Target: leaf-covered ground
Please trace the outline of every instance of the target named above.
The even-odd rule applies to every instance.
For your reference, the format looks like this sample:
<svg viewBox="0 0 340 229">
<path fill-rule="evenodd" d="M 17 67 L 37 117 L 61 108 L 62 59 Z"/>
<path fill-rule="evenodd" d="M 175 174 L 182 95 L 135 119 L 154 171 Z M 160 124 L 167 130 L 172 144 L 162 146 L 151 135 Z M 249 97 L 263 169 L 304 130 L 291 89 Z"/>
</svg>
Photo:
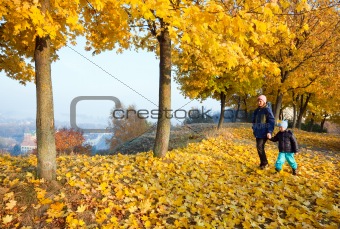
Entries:
<svg viewBox="0 0 340 229">
<path fill-rule="evenodd" d="M 142 153 L 135 155 L 96 156 L 64 156 L 58 158 L 58 182 L 48 183 L 34 178 L 35 157 L 22 158 L 0 155 L 0 228 L 338 228 L 340 224 L 340 171 L 339 136 L 324 134 L 315 134 L 299 131 L 294 131 L 301 146 L 301 153 L 295 157 L 299 166 L 299 176 L 293 176 L 287 163 L 281 173 L 275 173 L 274 167 L 277 151 L 275 143 L 269 143 L 266 148 L 271 166 L 264 171 L 257 168 L 259 163 L 250 129 L 246 127 L 228 127 L 221 132 L 209 133 L 212 137 L 197 143 L 191 143 L 184 148 L 172 150 L 164 159 L 153 158 L 151 152 Z"/>
</svg>

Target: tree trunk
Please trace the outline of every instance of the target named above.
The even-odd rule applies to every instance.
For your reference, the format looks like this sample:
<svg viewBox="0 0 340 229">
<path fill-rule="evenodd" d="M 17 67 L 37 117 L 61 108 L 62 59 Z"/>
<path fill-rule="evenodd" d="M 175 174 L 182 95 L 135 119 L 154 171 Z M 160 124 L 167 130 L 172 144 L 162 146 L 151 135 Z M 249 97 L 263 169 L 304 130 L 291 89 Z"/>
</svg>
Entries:
<svg viewBox="0 0 340 229">
<path fill-rule="evenodd" d="M 304 97 L 302 94 L 300 97 L 300 105 L 298 111 L 297 124 L 296 124 L 298 129 L 301 129 L 302 122 L 303 112 L 303 101 Z"/>
<path fill-rule="evenodd" d="M 248 112 L 247 105 L 246 96 L 243 101 L 245 106 L 245 111 L 244 109 L 245 114 L 246 122 L 248 122 Z"/>
<path fill-rule="evenodd" d="M 283 94 L 279 88 L 277 95 L 275 106 L 275 114 L 274 112 L 275 123 L 280 117 L 280 112 L 282 107 L 283 95 Z M 287 80 L 288 76 L 290 73 L 286 71 L 281 68 L 280 67 L 281 73 L 281 84 L 285 84 L 283 83 Z"/>
<path fill-rule="evenodd" d="M 308 129 L 309 132 L 312 132 L 314 124 L 315 119 L 314 121 L 315 113 L 312 113 L 312 117 L 310 123 L 310 125 Z"/>
<path fill-rule="evenodd" d="M 226 93 L 225 95 L 222 91 L 220 94 L 221 105 L 220 108 L 221 108 L 220 112 L 220 116 L 218 124 L 218 129 L 220 129 L 224 121 L 224 113 L 225 105 L 226 97 Z"/>
<path fill-rule="evenodd" d="M 296 106 L 297 105 L 293 104 L 293 122 L 292 127 L 295 128 L 296 126 L 296 120 L 297 122 L 296 113 Z"/>
<path fill-rule="evenodd" d="M 39 178 L 43 178 L 50 181 L 56 179 L 56 151 L 55 138 L 54 117 L 53 98 L 51 74 L 50 49 L 50 39 L 47 35 L 46 37 L 36 37 L 36 43 L 34 55 L 35 61 L 36 92 L 37 102 L 36 127 L 37 131 L 37 156 L 38 160 L 37 169 L 37 174 Z M 47 12 L 49 8 L 49 0 L 42 1 L 42 11 Z"/>
<path fill-rule="evenodd" d="M 153 152 L 155 157 L 164 157 L 168 149 L 170 135 L 171 121 L 170 123 L 171 113 L 171 42 L 168 29 L 166 24 L 161 20 L 161 25 L 163 29 L 161 33 L 157 38 L 160 46 L 160 70 L 159 93 L 159 115 L 157 125 L 157 129 L 155 143 Z"/>
<path fill-rule="evenodd" d="M 293 119 L 292 128 L 295 128 L 296 126 L 296 122 L 297 116 L 296 118 L 297 110 L 296 103 L 296 99 L 294 95 L 294 92 L 292 98 L 293 96 Z"/>
<path fill-rule="evenodd" d="M 299 113 L 297 121 L 297 128 L 300 129 L 301 129 L 302 121 L 302 119 L 306 111 L 307 107 L 308 104 L 312 94 L 310 92 L 307 96 L 305 103 L 303 100 L 304 100 L 304 96 L 302 94 L 301 97 Z"/>
<path fill-rule="evenodd" d="M 283 95 L 280 91 L 279 89 L 278 94 L 276 99 L 275 108 L 275 112 L 274 114 L 275 120 L 278 120 L 280 116 L 280 112 L 282 104 L 283 99 Z"/>
<path fill-rule="evenodd" d="M 233 123 L 234 121 L 235 123 L 238 116 L 239 111 L 240 109 L 241 99 L 242 98 L 238 97 L 238 101 L 237 108 L 233 119 Z"/>
<path fill-rule="evenodd" d="M 284 118 L 283 113 L 283 109 L 280 109 L 280 115 L 279 113 L 280 120 L 283 120 Z"/>
<path fill-rule="evenodd" d="M 325 115 L 324 116 L 323 120 L 322 120 L 320 125 L 321 127 L 321 131 L 325 130 L 324 129 L 324 126 L 326 119 L 328 116 L 327 114 Z"/>
</svg>

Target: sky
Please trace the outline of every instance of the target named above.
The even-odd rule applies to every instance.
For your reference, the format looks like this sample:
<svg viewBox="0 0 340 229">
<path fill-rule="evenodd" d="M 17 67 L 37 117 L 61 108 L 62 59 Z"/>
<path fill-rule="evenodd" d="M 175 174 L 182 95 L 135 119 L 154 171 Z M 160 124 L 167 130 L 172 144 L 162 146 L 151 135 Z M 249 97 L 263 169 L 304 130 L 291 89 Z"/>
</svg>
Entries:
<svg viewBox="0 0 340 229">
<path fill-rule="evenodd" d="M 91 96 L 113 96 L 119 99 L 122 104 L 127 105 L 135 105 L 137 110 L 144 109 L 151 113 L 151 109 L 157 109 L 158 104 L 159 82 L 159 62 L 154 53 L 143 51 L 126 51 L 122 54 L 117 54 L 115 51 L 105 52 L 95 56 L 84 50 L 83 42 L 78 41 L 78 45 L 65 47 L 58 51 L 59 60 L 52 64 L 52 81 L 55 119 L 56 123 L 63 123 L 66 127 L 70 122 L 70 107 L 72 100 L 80 96 L 87 96 L 85 100 L 79 101 L 76 106 L 76 118 L 77 124 L 85 123 L 102 126 L 107 126 L 109 116 L 111 111 L 115 106 L 114 102 L 107 100 L 100 101 L 96 100 L 90 100 Z M 2 71 L 0 74 L 0 116 L 16 119 L 35 119 L 36 111 L 36 102 L 35 85 L 28 82 L 26 86 L 19 84 L 19 82 L 9 78 Z M 176 110 L 183 109 L 187 111 L 194 107 L 200 108 L 203 106 L 208 109 L 215 111 L 219 110 L 219 102 L 213 99 L 209 99 L 201 103 L 200 101 L 187 99 L 181 94 L 175 81 L 172 81 L 172 110 Z M 178 111 L 177 114 L 180 117 L 184 116 L 184 111 Z M 184 119 L 177 120 L 173 119 L 171 123 L 176 124 Z M 156 122 L 155 118 L 149 121 Z"/>
</svg>

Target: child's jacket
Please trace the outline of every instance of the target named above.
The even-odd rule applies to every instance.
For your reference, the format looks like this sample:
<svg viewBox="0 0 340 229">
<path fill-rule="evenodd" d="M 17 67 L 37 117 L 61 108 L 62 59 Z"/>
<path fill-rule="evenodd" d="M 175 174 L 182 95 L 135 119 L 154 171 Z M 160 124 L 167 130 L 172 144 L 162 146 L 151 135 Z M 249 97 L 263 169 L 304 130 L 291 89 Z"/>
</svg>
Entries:
<svg viewBox="0 0 340 229">
<path fill-rule="evenodd" d="M 279 152 L 291 152 L 295 153 L 298 152 L 298 146 L 296 138 L 290 130 L 286 130 L 282 132 L 281 131 L 276 134 L 273 138 L 269 139 L 270 140 L 274 142 L 279 142 L 278 144 Z"/>
</svg>

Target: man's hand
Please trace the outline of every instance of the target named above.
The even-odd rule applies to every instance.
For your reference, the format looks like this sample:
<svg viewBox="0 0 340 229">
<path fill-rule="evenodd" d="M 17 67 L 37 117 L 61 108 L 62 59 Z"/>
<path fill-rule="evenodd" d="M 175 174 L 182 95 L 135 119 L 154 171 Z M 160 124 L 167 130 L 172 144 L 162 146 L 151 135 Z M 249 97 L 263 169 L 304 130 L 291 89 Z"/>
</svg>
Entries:
<svg viewBox="0 0 340 229">
<path fill-rule="evenodd" d="M 270 139 L 271 139 L 272 136 L 271 133 L 267 133 L 267 138 Z"/>
</svg>

